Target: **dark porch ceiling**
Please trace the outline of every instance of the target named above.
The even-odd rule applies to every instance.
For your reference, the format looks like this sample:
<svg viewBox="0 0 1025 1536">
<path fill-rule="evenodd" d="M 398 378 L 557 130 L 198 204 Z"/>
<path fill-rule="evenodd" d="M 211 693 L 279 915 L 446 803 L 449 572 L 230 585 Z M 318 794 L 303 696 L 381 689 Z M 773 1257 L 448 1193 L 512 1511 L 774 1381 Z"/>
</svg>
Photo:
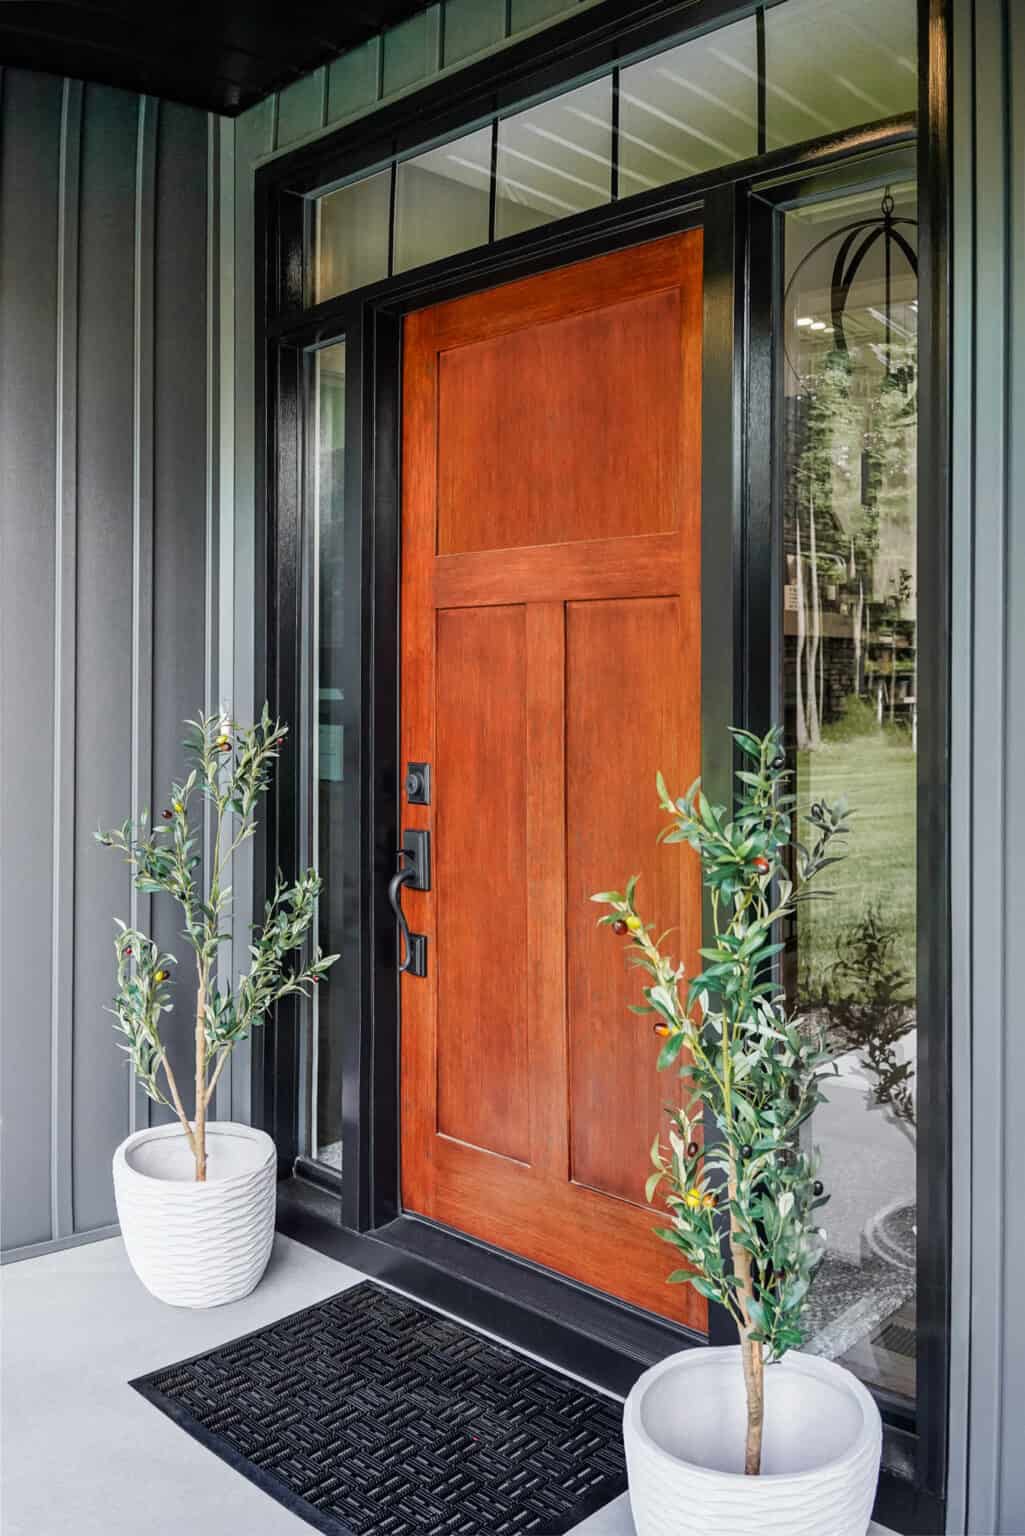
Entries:
<svg viewBox="0 0 1025 1536">
<path fill-rule="evenodd" d="M 423 0 L 294 0 L 246 4 L 244 0 L 170 0 L 10 0 L 0 5 L 0 62 L 113 85 L 182 102 L 232 116 L 392 24 L 423 8 Z"/>
</svg>

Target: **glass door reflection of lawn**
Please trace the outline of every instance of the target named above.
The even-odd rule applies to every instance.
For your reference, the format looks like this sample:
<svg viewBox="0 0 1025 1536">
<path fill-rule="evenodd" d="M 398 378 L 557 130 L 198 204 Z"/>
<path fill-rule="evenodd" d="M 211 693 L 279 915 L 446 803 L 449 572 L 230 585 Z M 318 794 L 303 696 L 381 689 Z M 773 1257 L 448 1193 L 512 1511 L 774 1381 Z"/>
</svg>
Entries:
<svg viewBox="0 0 1025 1536">
<path fill-rule="evenodd" d="M 839 869 L 832 899 L 808 904 L 799 921 L 799 998 L 803 1013 L 821 1023 L 838 1054 L 838 1076 L 828 1084 L 828 1102 L 816 1112 L 811 1136 L 822 1153 L 822 1178 L 832 1198 L 822 1212 L 829 1242 L 827 1257 L 814 1289 L 812 1312 L 813 1351 L 841 1360 L 871 1382 L 905 1397 L 914 1397 L 915 1173 L 914 1097 L 915 849 L 916 758 L 906 731 L 874 727 L 866 734 L 798 754 L 799 809 L 806 815 L 813 800 L 847 794 L 854 811 L 850 857 Z"/>
</svg>

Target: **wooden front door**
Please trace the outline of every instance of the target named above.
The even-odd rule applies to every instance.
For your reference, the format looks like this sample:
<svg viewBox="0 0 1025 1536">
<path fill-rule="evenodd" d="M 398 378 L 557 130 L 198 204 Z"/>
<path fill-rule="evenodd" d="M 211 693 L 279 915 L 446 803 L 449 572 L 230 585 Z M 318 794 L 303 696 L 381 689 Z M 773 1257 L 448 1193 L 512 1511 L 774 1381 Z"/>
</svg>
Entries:
<svg viewBox="0 0 1025 1536">
<path fill-rule="evenodd" d="M 706 1304 L 690 1287 L 666 1286 L 673 1253 L 651 1233 L 657 1219 L 644 1200 L 650 1145 L 675 1082 L 656 1073 L 651 1020 L 629 1012 L 640 983 L 589 897 L 640 872 L 639 904 L 660 929 L 677 928 L 679 951 L 690 959 L 700 941 L 700 885 L 694 858 L 657 844 L 656 770 L 684 789 L 700 771 L 700 484 L 701 234 L 692 231 L 410 314 L 404 335 L 401 756 L 432 765 L 432 804 L 402 807 L 402 826 L 431 829 L 434 867 L 431 891 L 403 897 L 410 926 L 428 937 L 428 976 L 401 981 L 403 1207 L 651 1310 L 703 1329 Z"/>
</svg>

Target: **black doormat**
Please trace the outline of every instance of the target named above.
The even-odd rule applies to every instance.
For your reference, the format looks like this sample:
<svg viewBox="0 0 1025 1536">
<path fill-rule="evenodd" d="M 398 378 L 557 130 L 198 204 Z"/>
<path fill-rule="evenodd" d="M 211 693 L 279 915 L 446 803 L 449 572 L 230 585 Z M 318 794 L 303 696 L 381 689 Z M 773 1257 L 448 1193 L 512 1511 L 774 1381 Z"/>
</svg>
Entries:
<svg viewBox="0 0 1025 1536">
<path fill-rule="evenodd" d="M 365 1281 L 347 1291 L 216 1349 L 135 1380 L 131 1384 L 196 1439 L 318 1530 L 339 1536 L 560 1536 L 626 1489 L 620 1404 L 395 1293 Z"/>
</svg>

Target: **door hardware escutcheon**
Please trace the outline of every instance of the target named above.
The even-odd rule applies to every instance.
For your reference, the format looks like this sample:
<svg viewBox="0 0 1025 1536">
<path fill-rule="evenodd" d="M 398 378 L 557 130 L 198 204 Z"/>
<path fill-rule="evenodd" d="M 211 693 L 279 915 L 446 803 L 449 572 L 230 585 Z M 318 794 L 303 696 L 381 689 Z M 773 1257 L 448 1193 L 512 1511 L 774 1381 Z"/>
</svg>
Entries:
<svg viewBox="0 0 1025 1536">
<path fill-rule="evenodd" d="M 429 805 L 431 801 L 431 768 L 429 763 L 421 762 L 408 762 L 405 780 L 405 793 L 409 804 Z"/>
<path fill-rule="evenodd" d="M 431 884 L 430 832 L 428 830 L 408 829 L 403 832 L 401 854 L 408 862 L 408 866 L 412 872 L 411 878 L 405 882 L 411 890 L 430 891 Z"/>
</svg>

